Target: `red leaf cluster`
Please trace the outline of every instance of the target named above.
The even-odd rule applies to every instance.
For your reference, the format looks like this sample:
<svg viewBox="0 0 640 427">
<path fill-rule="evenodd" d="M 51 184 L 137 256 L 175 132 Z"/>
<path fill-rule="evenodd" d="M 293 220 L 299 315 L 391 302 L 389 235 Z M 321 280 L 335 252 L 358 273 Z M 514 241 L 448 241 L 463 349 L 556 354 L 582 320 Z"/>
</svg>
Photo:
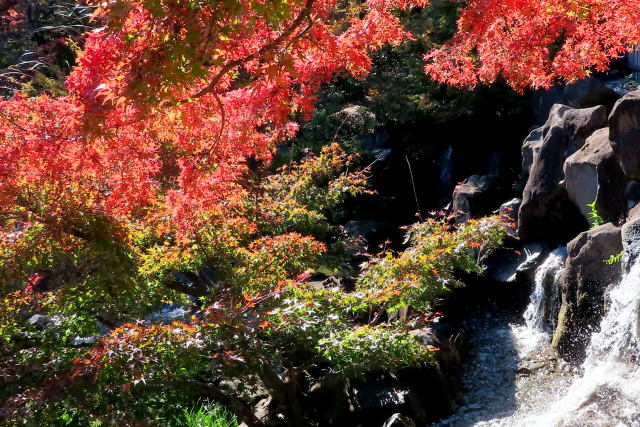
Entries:
<svg viewBox="0 0 640 427">
<path fill-rule="evenodd" d="M 425 70 L 437 81 L 459 87 L 472 87 L 480 83 L 493 83 L 500 75 L 516 90 L 521 91 L 528 87 L 547 88 L 558 79 L 571 81 L 585 77 L 593 71 L 604 71 L 611 61 L 640 41 L 640 3 L 636 0 L 472 0 L 464 9 L 458 21 L 457 33 L 451 42 L 425 55 L 426 63 Z"/>
</svg>

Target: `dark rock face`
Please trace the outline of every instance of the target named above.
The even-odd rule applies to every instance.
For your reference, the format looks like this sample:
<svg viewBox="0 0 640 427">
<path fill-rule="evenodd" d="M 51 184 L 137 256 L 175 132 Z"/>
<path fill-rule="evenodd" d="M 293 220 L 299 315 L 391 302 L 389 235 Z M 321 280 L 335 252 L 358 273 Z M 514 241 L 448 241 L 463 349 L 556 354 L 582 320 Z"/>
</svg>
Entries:
<svg viewBox="0 0 640 427">
<path fill-rule="evenodd" d="M 495 207 L 495 200 L 500 194 L 500 184 L 498 178 L 494 176 L 484 175 L 471 175 L 464 183 L 457 185 L 454 191 L 452 207 L 456 215 L 456 222 L 461 223 L 465 222 L 472 218 L 475 218 L 489 214 Z"/>
<path fill-rule="evenodd" d="M 604 312 L 604 297 L 606 289 L 620 280 L 621 274 L 621 266 L 619 262 L 609 265 L 603 262 L 612 255 L 618 254 L 622 249 L 621 229 L 609 223 L 580 234 L 567 245 L 568 257 L 565 270 L 560 282 L 562 304 L 558 318 L 558 323 L 553 339 L 553 347 L 566 359 L 580 363 L 585 358 L 585 351 L 594 328 L 597 328 Z"/>
<path fill-rule="evenodd" d="M 336 374 L 328 373 L 312 383 L 305 400 L 306 406 L 308 411 L 313 414 L 313 419 L 317 420 L 322 425 L 339 425 L 344 422 L 350 411 L 349 399 L 346 380 L 342 377 Z"/>
<path fill-rule="evenodd" d="M 610 138 L 613 151 L 617 154 L 623 170 L 629 179 L 640 180 L 640 91 L 634 91 L 627 94 L 616 103 L 609 118 Z"/>
<path fill-rule="evenodd" d="M 557 85 L 548 90 L 542 90 L 535 93 L 532 99 L 532 106 L 538 123 L 542 123 L 547 117 L 554 104 L 562 104 L 576 108 L 584 108 L 602 105 L 610 111 L 619 96 L 615 91 L 605 86 L 601 80 L 596 77 L 589 77 L 576 82 L 563 85 Z"/>
<path fill-rule="evenodd" d="M 529 170 L 529 177 L 525 187 L 519 213 L 519 235 L 526 241 L 565 242 L 587 228 L 587 222 L 579 210 L 570 200 L 564 185 L 564 171 L 563 167 L 565 160 L 583 146 L 586 139 L 596 130 L 606 125 L 606 108 L 601 106 L 585 109 L 574 109 L 561 105 L 554 105 L 548 120 L 539 134 L 542 139 L 537 142 L 529 141 L 534 150 L 533 161 Z"/>
<path fill-rule="evenodd" d="M 545 245 L 532 243 L 523 246 L 516 239 L 506 238 L 503 247 L 487 251 L 481 250 L 477 262 L 485 269 L 480 282 L 473 287 L 481 289 L 480 294 L 470 299 L 477 300 L 483 297 L 487 297 L 501 307 L 514 312 L 522 314 L 529 301 L 531 289 L 533 288 L 536 268 L 540 265 L 549 249 Z"/>
<path fill-rule="evenodd" d="M 626 184 L 626 178 L 614 153 L 609 140 L 609 128 L 604 128 L 596 131 L 588 138 L 582 148 L 567 158 L 564 167 L 564 171 L 566 183 L 566 188 L 569 198 L 580 210 L 586 219 L 591 221 L 588 215 L 590 208 L 586 205 L 596 200 L 596 208 L 600 215 L 609 220 L 617 221 L 623 213 L 625 207 L 624 198 L 624 191 Z"/>
<path fill-rule="evenodd" d="M 626 203 L 627 217 L 631 218 L 635 216 L 630 213 L 631 209 L 636 207 L 640 202 L 640 182 L 632 180 L 627 183 L 624 194 L 625 199 Z"/>
</svg>

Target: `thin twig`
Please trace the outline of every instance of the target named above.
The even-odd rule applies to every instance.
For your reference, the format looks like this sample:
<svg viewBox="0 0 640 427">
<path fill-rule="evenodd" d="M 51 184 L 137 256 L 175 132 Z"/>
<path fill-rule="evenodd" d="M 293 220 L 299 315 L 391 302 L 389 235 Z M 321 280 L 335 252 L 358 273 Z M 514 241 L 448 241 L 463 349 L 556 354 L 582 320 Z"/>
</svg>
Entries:
<svg viewBox="0 0 640 427">
<path fill-rule="evenodd" d="M 413 191 L 414 196 L 418 213 L 421 219 L 422 218 L 421 211 L 417 194 L 414 177 L 412 171 L 408 156 L 405 153 L 405 158 L 408 166 L 412 185 Z"/>
</svg>

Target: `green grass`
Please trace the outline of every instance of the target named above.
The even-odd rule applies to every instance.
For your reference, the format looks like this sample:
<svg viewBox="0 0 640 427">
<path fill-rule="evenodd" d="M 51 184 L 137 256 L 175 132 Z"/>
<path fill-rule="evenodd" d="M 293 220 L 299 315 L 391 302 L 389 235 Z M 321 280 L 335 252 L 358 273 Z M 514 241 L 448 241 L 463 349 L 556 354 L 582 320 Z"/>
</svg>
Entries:
<svg viewBox="0 0 640 427">
<path fill-rule="evenodd" d="M 183 416 L 179 421 L 186 427 L 237 427 L 239 423 L 236 417 L 228 410 L 222 406 L 216 403 L 214 404 L 205 402 L 201 405 L 193 408 L 184 410 Z"/>
</svg>

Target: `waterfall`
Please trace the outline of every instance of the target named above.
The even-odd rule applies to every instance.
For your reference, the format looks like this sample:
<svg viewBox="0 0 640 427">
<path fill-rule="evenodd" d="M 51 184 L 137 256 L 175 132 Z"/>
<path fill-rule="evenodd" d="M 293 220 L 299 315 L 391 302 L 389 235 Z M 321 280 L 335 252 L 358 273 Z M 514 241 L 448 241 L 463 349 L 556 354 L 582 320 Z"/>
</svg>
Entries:
<svg viewBox="0 0 640 427">
<path fill-rule="evenodd" d="M 640 260 L 608 294 L 608 310 L 601 322 L 599 331 L 592 335 L 585 362 L 579 370 L 554 357 L 548 343 L 549 331 L 553 326 L 552 319 L 558 297 L 556 291 L 566 256 L 566 248 L 557 248 L 536 270 L 535 283 L 525 315 L 526 325 L 510 325 L 487 313 L 487 317 L 475 319 L 478 329 L 472 337 L 473 350 L 463 379 L 466 388 L 459 410 L 449 418 L 440 422 L 437 426 L 519 426 L 523 427 L 598 426 L 640 426 Z"/>
<path fill-rule="evenodd" d="M 454 157 L 453 158 L 454 152 L 452 145 L 448 145 L 443 152 L 440 161 L 440 168 L 437 187 L 439 190 L 439 200 L 438 204 L 443 205 L 450 201 L 453 179 Z"/>
<path fill-rule="evenodd" d="M 559 281 L 567 256 L 567 251 L 566 247 L 559 247 L 553 251 L 541 265 L 537 269 L 535 275 L 534 287 L 530 297 L 530 302 L 524 314 L 524 318 L 527 326 L 535 331 L 547 331 L 553 328 L 555 325 L 558 306 L 558 287 Z"/>
<path fill-rule="evenodd" d="M 534 284 L 525 316 L 525 324 L 513 324 L 511 316 L 498 313 L 487 313 L 470 318 L 471 332 L 469 342 L 471 350 L 463 378 L 465 393 L 460 402 L 460 407 L 456 413 L 434 425 L 439 427 L 450 426 L 458 427 L 477 426 L 513 426 L 526 417 L 547 407 L 548 400 L 554 396 L 560 397 L 567 388 L 573 375 L 565 371 L 556 376 L 555 368 L 545 370 L 538 367 L 548 358 L 550 337 L 549 332 L 557 313 L 558 285 L 564 268 L 567 252 L 566 247 L 560 247 L 551 252 L 535 271 Z M 530 264 L 540 254 L 527 252 L 528 256 L 522 265 Z M 540 384 L 540 389 L 531 387 L 526 382 Z"/>
<path fill-rule="evenodd" d="M 489 155 L 489 162 L 488 175 L 493 176 L 500 176 L 501 169 L 502 165 L 502 154 L 499 152 L 491 152 Z"/>
<path fill-rule="evenodd" d="M 581 425 L 598 426 L 640 426 L 640 356 L 639 327 L 640 285 L 640 262 L 637 262 L 623 278 L 618 286 L 610 292 L 610 307 L 600 326 L 600 331 L 593 334 L 587 357 L 583 365 L 583 375 L 572 384 L 565 397 L 554 404 L 548 413 L 530 419 L 530 423 L 524 425 L 555 426 Z"/>
</svg>

